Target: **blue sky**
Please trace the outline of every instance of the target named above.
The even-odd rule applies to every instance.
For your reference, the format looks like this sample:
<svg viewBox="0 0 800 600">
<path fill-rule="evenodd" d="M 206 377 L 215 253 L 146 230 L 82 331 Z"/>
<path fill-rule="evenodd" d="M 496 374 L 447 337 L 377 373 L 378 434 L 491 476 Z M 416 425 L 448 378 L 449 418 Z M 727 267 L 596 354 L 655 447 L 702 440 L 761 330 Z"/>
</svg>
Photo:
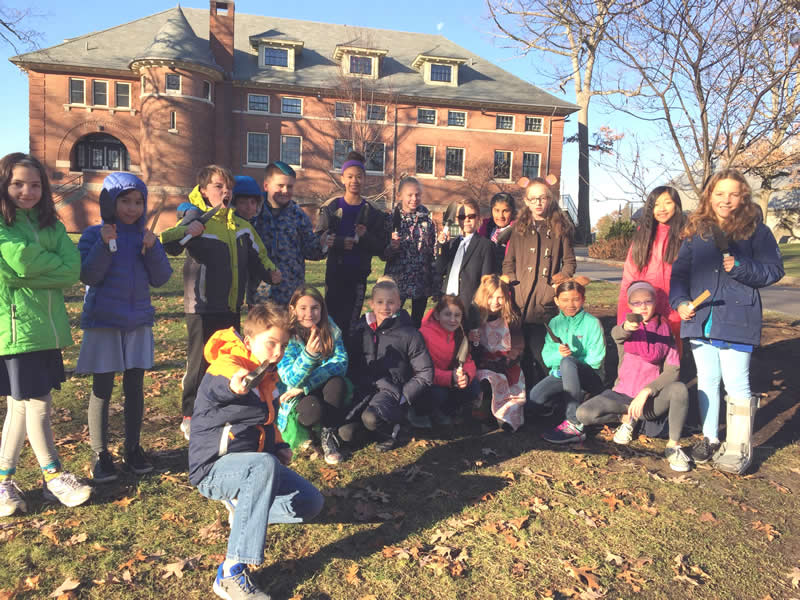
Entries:
<svg viewBox="0 0 800 600">
<path fill-rule="evenodd" d="M 442 0 L 435 2 L 416 0 L 374 3 L 339 0 L 335 2 L 316 0 L 284 3 L 236 0 L 236 13 L 269 14 L 281 17 L 427 33 L 438 33 L 524 79 L 570 101 L 575 101 L 571 86 L 567 86 L 567 94 L 549 88 L 531 65 L 534 60 L 549 60 L 546 56 L 534 55 L 519 57 L 492 34 L 492 25 L 488 19 L 484 0 Z M 27 27 L 44 33 L 39 45 L 46 47 L 57 44 L 68 38 L 111 27 L 167 9 L 172 3 L 153 0 L 120 3 L 35 1 L 26 5 L 41 16 L 28 19 Z M 0 156 L 13 151 L 28 151 L 28 91 L 26 75 L 6 60 L 15 53 L 10 46 L 2 45 L 3 59 L 0 63 L 0 77 L 3 82 L 6 109 L 0 113 Z M 592 199 L 616 198 L 625 197 L 626 190 L 619 187 L 613 172 L 595 167 L 592 171 Z M 562 191 L 571 194 L 577 201 L 577 144 L 567 144 L 565 148 L 562 173 Z M 626 124 L 601 113 L 600 107 L 593 107 L 590 116 L 590 130 L 608 122 L 619 131 Z M 619 200 L 591 203 L 592 222 L 619 206 Z M 208 2 L 194 0 L 184 6 L 207 8 Z M 574 115 L 567 125 L 567 136 L 576 131 Z M 15 0 L 4 5 L 24 9 L 25 3 Z"/>
</svg>

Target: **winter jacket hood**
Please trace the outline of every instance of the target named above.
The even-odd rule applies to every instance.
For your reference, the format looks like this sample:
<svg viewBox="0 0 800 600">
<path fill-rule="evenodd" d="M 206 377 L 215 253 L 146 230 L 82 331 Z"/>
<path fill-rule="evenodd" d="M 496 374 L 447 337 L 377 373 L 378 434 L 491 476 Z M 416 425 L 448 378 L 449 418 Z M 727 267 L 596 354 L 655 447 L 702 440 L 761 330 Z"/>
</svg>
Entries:
<svg viewBox="0 0 800 600">
<path fill-rule="evenodd" d="M 115 215 L 117 198 L 124 193 L 131 190 L 137 190 L 142 193 L 144 204 L 144 208 L 142 213 L 137 222 L 130 226 L 135 228 L 140 231 L 144 229 L 147 217 L 147 186 L 137 177 L 129 173 L 119 172 L 109 174 L 105 179 L 99 198 L 101 219 L 103 224 L 114 224 L 116 221 Z"/>
<path fill-rule="evenodd" d="M 455 333 L 447 331 L 433 315 L 435 310 L 431 309 L 424 317 L 419 331 L 423 336 L 434 366 L 434 386 L 451 387 L 453 383 L 453 369 L 454 357 L 457 351 L 455 340 Z M 470 382 L 475 378 L 476 366 L 471 356 L 468 354 L 467 360 L 463 367 L 464 373 L 468 375 Z"/>
</svg>

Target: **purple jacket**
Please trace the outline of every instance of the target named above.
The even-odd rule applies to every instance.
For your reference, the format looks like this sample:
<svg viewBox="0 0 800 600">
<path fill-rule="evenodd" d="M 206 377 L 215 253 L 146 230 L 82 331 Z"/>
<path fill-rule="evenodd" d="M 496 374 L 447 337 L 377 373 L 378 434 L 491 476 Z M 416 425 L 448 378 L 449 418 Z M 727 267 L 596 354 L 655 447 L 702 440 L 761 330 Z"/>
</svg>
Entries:
<svg viewBox="0 0 800 600">
<path fill-rule="evenodd" d="M 672 335 L 668 320 L 657 314 L 633 333 L 625 330 L 620 324 L 612 328 L 611 335 L 617 346 L 619 358 L 618 376 L 612 389 L 618 393 L 634 397 L 645 387 L 649 387 L 654 395 L 662 390 L 665 386 L 678 380 L 680 361 Z"/>
</svg>

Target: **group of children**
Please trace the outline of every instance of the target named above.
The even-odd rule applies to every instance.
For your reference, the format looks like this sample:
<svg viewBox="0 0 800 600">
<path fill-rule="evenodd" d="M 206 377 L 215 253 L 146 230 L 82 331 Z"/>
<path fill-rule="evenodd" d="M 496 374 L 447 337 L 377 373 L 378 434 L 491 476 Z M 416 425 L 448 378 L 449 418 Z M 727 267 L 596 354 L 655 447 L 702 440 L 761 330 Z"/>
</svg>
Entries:
<svg viewBox="0 0 800 600">
<path fill-rule="evenodd" d="M 228 550 L 213 587 L 222 598 L 268 598 L 249 578 L 248 567 L 262 563 L 267 523 L 308 521 L 321 510 L 323 498 L 312 485 L 287 467 L 295 450 L 318 436 L 326 463 L 342 462 L 341 442 L 353 443 L 365 432 L 382 452 L 398 447 L 407 428 L 457 425 L 467 412 L 514 432 L 531 416 L 539 418 L 563 410 L 564 420 L 542 437 L 551 443 L 583 441 L 586 426 L 619 422 L 613 441 L 630 443 L 639 422 L 668 419 L 667 461 L 678 472 L 710 459 L 722 470 L 741 473 L 750 465 L 752 421 L 757 405 L 748 388 L 749 356 L 759 342 L 761 311 L 758 289 L 783 277 L 782 261 L 774 237 L 758 217 L 746 180 L 731 169 L 712 176 L 688 224 L 682 215 L 679 195 L 670 188 L 656 188 L 647 200 L 625 268 L 617 323 L 610 332 L 620 359 L 614 387 L 604 390 L 606 346 L 601 322 L 584 309 L 586 280 L 576 277 L 571 230 L 545 179 L 523 180 L 524 206 L 518 216 L 512 195 L 499 193 L 491 201 L 492 216 L 479 226 L 479 205 L 466 199 L 456 202 L 440 235 L 420 201 L 421 185 L 415 179 L 400 184 L 401 212 L 388 216 L 360 196 L 365 174 L 363 158 L 354 153 L 342 167 L 344 195 L 323 203 L 316 228 L 292 199 L 295 171 L 280 161 L 267 166 L 263 185 L 214 165 L 203 168 L 176 225 L 157 236 L 146 227 L 147 188 L 136 176 L 116 172 L 106 177 L 100 197 L 102 223 L 85 230 L 76 249 L 57 218 L 45 170 L 35 158 L 17 152 L 0 159 L 0 293 L 8 324 L 0 332 L 0 393 L 9 398 L 0 451 L 0 517 L 27 508 L 13 477 L 26 433 L 42 470 L 44 497 L 75 507 L 89 499 L 92 487 L 61 468 L 50 427 L 51 391 L 66 379 L 60 350 L 72 342 L 62 291 L 80 280 L 87 286 L 80 326 L 84 331 L 76 372 L 93 374 L 88 413 L 95 483 L 113 481 L 118 475 L 108 447 L 108 411 L 116 373 L 123 373 L 126 467 L 140 475 L 153 469 L 139 442 L 143 410 L 143 374 L 153 366 L 153 314 L 148 288 L 164 285 L 173 273 L 166 255 L 187 252 L 183 270 L 187 339 L 187 370 L 183 381 L 181 430 L 189 441 L 189 479 L 205 497 L 224 502 L 232 521 Z M 698 369 L 698 398 L 704 437 L 687 455 L 679 444 L 689 405 L 688 389 L 679 380 L 681 338 L 687 338 Z M 306 260 L 327 259 L 325 296 L 304 282 Z M 367 314 L 360 315 L 373 255 L 387 259 L 387 272 L 372 288 Z M 727 441 L 718 440 L 721 379 L 728 393 Z M 435 307 L 423 315 L 427 294 L 434 295 Z M 401 306 L 411 298 L 413 319 Z M 415 258 L 423 247 L 431 260 Z"/>
</svg>

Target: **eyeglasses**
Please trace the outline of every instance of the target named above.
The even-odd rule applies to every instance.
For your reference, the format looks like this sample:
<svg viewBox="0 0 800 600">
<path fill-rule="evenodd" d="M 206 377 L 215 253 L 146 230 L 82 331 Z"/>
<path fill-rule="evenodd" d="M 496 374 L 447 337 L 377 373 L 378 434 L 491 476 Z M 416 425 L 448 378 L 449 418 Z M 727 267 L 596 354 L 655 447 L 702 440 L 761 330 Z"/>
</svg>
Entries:
<svg viewBox="0 0 800 600">
<path fill-rule="evenodd" d="M 655 305 L 654 304 L 654 300 L 645 300 L 643 301 L 637 301 L 629 302 L 630 306 L 635 308 L 639 308 L 647 306 L 647 307 Z"/>
<path fill-rule="evenodd" d="M 547 196 L 537 196 L 539 197 L 528 198 L 526 201 L 530 203 L 537 203 L 542 204 L 546 203 L 549 199 L 549 197 Z"/>
<path fill-rule="evenodd" d="M 473 220 L 477 219 L 477 214 L 471 213 L 473 214 L 462 215 L 458 215 L 457 218 L 460 222 L 466 219 Z"/>
</svg>

